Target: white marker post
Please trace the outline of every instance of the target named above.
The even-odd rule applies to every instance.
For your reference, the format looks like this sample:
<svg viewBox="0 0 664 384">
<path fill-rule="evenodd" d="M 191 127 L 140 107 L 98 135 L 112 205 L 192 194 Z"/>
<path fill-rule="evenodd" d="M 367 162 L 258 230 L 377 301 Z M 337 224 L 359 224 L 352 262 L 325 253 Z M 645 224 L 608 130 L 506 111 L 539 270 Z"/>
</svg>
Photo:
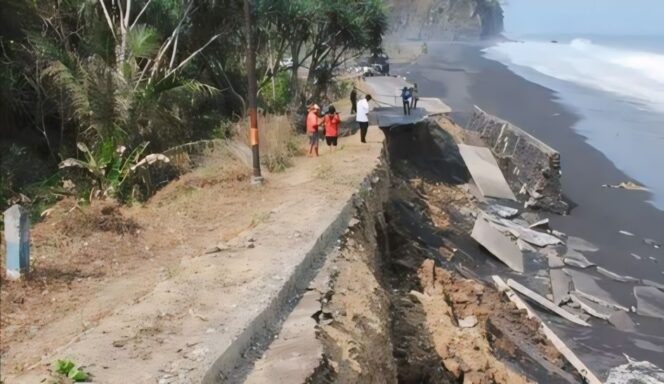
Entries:
<svg viewBox="0 0 664 384">
<path fill-rule="evenodd" d="M 30 262 L 29 254 L 30 250 L 29 230 L 30 224 L 28 211 L 19 205 L 13 205 L 4 212 L 4 227 L 6 250 L 6 274 L 8 279 L 15 280 L 29 272 Z"/>
</svg>

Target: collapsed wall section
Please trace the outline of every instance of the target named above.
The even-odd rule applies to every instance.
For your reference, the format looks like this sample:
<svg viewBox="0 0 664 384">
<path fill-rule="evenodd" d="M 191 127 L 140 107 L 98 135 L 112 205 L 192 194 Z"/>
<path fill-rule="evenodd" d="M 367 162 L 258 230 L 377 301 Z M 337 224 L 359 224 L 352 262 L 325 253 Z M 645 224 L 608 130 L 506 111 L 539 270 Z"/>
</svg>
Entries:
<svg viewBox="0 0 664 384">
<path fill-rule="evenodd" d="M 568 204 L 563 200 L 562 191 L 560 154 L 554 149 L 518 127 L 486 112 L 475 106 L 475 110 L 467 126 L 469 130 L 477 132 L 496 158 L 512 190 L 516 192 L 519 199 L 526 201 L 527 206 L 540 208 L 561 214 L 566 214 L 569 208 Z"/>
</svg>

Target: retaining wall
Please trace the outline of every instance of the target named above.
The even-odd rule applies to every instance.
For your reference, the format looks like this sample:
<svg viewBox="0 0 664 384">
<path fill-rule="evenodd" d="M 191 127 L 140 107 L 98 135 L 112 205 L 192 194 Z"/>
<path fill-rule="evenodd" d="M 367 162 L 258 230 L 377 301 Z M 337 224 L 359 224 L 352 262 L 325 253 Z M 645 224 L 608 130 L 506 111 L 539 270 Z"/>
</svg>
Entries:
<svg viewBox="0 0 664 384">
<path fill-rule="evenodd" d="M 510 186 L 520 200 L 526 201 L 527 206 L 537 207 L 562 214 L 566 214 L 569 208 L 562 196 L 561 171 L 560 155 L 557 151 L 518 127 L 495 116 L 488 114 L 475 105 L 475 111 L 467 126 L 469 130 L 478 132 L 483 141 L 492 151 Z"/>
</svg>

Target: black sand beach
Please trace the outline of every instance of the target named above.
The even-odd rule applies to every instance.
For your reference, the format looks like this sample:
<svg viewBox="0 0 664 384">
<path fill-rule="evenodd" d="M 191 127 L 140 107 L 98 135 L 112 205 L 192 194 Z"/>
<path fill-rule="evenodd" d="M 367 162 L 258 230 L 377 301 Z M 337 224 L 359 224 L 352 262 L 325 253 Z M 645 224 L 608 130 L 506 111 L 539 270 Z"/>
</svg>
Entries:
<svg viewBox="0 0 664 384">
<path fill-rule="evenodd" d="M 524 129 L 559 151 L 561 155 L 564 193 L 573 208 L 568 216 L 549 215 L 552 228 L 589 241 L 601 250 L 586 255 L 592 262 L 614 272 L 664 284 L 664 247 L 656 248 L 646 243 L 643 239 L 652 239 L 664 244 L 664 212 L 647 203 L 648 192 L 603 188 L 602 184 L 614 184 L 631 180 L 600 152 L 589 145 L 572 127 L 581 118 L 556 100 L 556 96 L 551 90 L 530 82 L 514 74 L 502 64 L 482 58 L 481 45 L 449 43 L 428 43 L 429 53 L 423 56 L 415 63 L 393 66 L 393 73 L 406 77 L 410 81 L 418 83 L 421 96 L 441 97 L 455 112 L 451 115 L 461 126 L 465 123 L 475 105 Z M 592 329 L 580 329 L 561 325 L 557 328 L 565 333 L 570 343 L 585 361 L 602 376 L 612 367 L 625 361 L 622 352 L 638 360 L 647 360 L 664 368 L 664 322 L 659 319 L 630 315 L 637 326 L 635 332 L 623 332 L 600 320 L 594 321 Z M 632 292 L 634 283 L 622 283 L 603 278 L 598 283 L 621 303 L 629 307 L 637 305 Z M 625 148 L 625 152 L 638 151 L 638 148 Z M 624 235 L 619 231 L 628 231 L 635 236 Z M 664 165 L 649 164 L 643 166 L 660 167 Z"/>
</svg>

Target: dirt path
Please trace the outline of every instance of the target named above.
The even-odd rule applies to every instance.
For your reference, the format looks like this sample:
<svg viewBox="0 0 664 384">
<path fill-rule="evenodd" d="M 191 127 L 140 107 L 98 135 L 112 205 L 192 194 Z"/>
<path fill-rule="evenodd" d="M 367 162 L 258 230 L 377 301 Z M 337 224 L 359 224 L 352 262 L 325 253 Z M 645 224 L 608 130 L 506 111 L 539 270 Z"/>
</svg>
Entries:
<svg viewBox="0 0 664 384">
<path fill-rule="evenodd" d="M 46 375 L 48 366 L 57 358 L 71 358 L 93 374 L 95 382 L 127 382 L 129 373 L 132 382 L 181 381 L 182 377 L 197 383 L 221 352 L 248 326 L 247 321 L 269 304 L 303 256 L 339 213 L 359 184 L 375 165 L 382 148 L 382 133 L 374 128 L 370 133 L 369 144 L 361 145 L 356 135 L 341 139 L 339 149 L 333 153 L 322 147 L 320 159 L 296 158 L 294 166 L 283 173 L 268 175 L 266 184 L 259 188 L 250 187 L 244 170 L 225 163 L 228 157 L 210 158 L 207 164 L 166 187 L 145 205 L 126 208 L 99 206 L 79 209 L 74 202 L 64 203 L 33 231 L 35 274 L 29 280 L 15 284 L 4 283 L 2 291 L 2 376 L 6 383 L 37 382 Z M 102 222 L 115 220 L 107 229 Z"/>
</svg>

